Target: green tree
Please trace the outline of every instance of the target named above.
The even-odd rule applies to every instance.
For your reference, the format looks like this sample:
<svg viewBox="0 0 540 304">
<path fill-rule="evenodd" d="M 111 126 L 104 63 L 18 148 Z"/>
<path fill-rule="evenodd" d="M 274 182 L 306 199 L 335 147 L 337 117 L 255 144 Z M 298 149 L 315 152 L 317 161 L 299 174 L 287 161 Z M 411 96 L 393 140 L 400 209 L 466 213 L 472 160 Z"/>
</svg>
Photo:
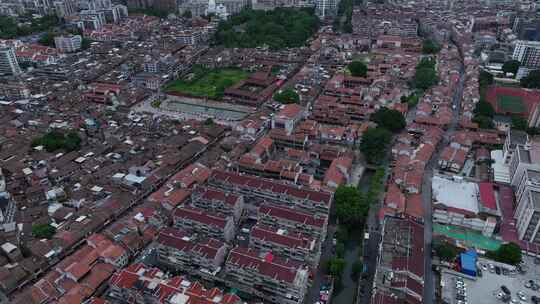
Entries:
<svg viewBox="0 0 540 304">
<path fill-rule="evenodd" d="M 391 132 L 383 128 L 377 127 L 379 128 L 370 128 L 363 134 L 360 146 L 360 150 L 363 154 L 367 162 L 371 164 L 381 164 L 385 156 L 392 137 Z"/>
<path fill-rule="evenodd" d="M 506 244 L 501 245 L 497 251 L 491 251 L 487 252 L 486 256 L 496 261 L 508 264 L 515 265 L 519 264 L 522 260 L 522 252 L 520 246 L 515 243 L 511 242 Z"/>
<path fill-rule="evenodd" d="M 432 67 L 421 67 L 416 69 L 415 74 L 413 80 L 413 86 L 416 88 L 424 91 L 437 84 L 439 80 L 436 72 L 434 68 Z"/>
<path fill-rule="evenodd" d="M 354 281 L 358 281 L 363 270 L 363 265 L 362 261 L 358 260 L 357 260 L 353 263 L 352 267 L 351 276 Z"/>
<path fill-rule="evenodd" d="M 370 117 L 373 122 L 377 123 L 378 126 L 385 128 L 390 131 L 394 133 L 402 130 L 406 125 L 405 117 L 403 116 L 401 112 L 393 109 L 389 109 L 385 107 L 382 107 L 374 113 Z"/>
<path fill-rule="evenodd" d="M 340 279 L 346 265 L 346 261 L 344 259 L 340 258 L 333 258 L 328 261 L 328 273 L 338 279 Z"/>
<path fill-rule="evenodd" d="M 190 19 L 192 18 L 192 14 L 191 10 L 186 10 L 182 15 L 183 18 Z"/>
<path fill-rule="evenodd" d="M 42 45 L 50 47 L 55 47 L 54 36 L 55 38 L 55 33 L 51 32 L 47 32 L 37 41 Z"/>
<path fill-rule="evenodd" d="M 536 89 L 540 88 L 540 70 L 533 70 L 526 76 L 522 78 L 521 77 L 520 83 L 522 87 L 529 88 L 536 88 Z"/>
<path fill-rule="evenodd" d="M 290 88 L 287 88 L 278 93 L 274 94 L 273 99 L 283 104 L 298 103 L 300 99 L 299 96 L 294 90 Z"/>
<path fill-rule="evenodd" d="M 339 241 L 336 245 L 336 256 L 340 258 L 343 258 L 345 253 L 345 247 L 344 243 L 340 242 Z"/>
<path fill-rule="evenodd" d="M 494 124 L 492 118 L 487 116 L 478 115 L 474 117 L 473 117 L 472 121 L 478 124 L 480 129 L 492 129 L 494 128 Z"/>
<path fill-rule="evenodd" d="M 208 118 L 204 121 L 204 125 L 206 126 L 210 126 L 214 125 L 214 122 L 212 118 Z"/>
<path fill-rule="evenodd" d="M 480 98 L 480 101 L 477 103 L 473 112 L 475 115 L 484 116 L 491 118 L 495 115 L 495 111 L 492 105 L 483 98 Z"/>
<path fill-rule="evenodd" d="M 81 144 L 81 139 L 76 131 L 69 131 L 66 136 L 62 132 L 56 131 L 51 131 L 43 136 L 32 141 L 32 147 L 43 146 L 47 152 L 53 152 L 62 149 L 69 152 L 79 149 Z"/>
<path fill-rule="evenodd" d="M 367 214 L 368 206 L 364 196 L 356 187 L 340 185 L 336 190 L 334 194 L 334 203 L 336 207 L 336 215 L 340 222 L 349 227 L 351 227 L 363 221 L 363 220 Z"/>
<path fill-rule="evenodd" d="M 385 173 L 385 168 L 384 166 L 380 166 L 376 169 L 375 173 L 371 179 L 369 189 L 366 196 L 367 203 L 370 205 L 376 204 L 380 198 L 381 194 L 384 190 L 385 180 L 384 180 L 386 172 Z"/>
<path fill-rule="evenodd" d="M 422 52 L 425 54 L 434 54 L 439 52 L 440 51 L 440 47 L 437 43 L 430 39 L 427 39 L 423 41 Z"/>
<path fill-rule="evenodd" d="M 367 67 L 363 62 L 359 61 L 353 61 L 348 65 L 348 69 L 350 72 L 352 76 L 359 77 L 366 77 L 367 75 Z"/>
<path fill-rule="evenodd" d="M 447 240 L 436 238 L 438 239 L 434 239 L 433 243 L 433 247 L 437 256 L 441 259 L 449 262 L 453 261 L 459 253 L 459 249 L 446 241 Z"/>
<path fill-rule="evenodd" d="M 511 61 L 507 61 L 503 64 L 502 69 L 505 74 L 507 73 L 511 73 L 515 76 L 520 66 L 520 62 L 516 60 L 509 60 Z"/>
<path fill-rule="evenodd" d="M 50 239 L 55 235 L 56 229 L 50 225 L 48 224 L 37 224 L 32 226 L 32 234 L 35 238 L 44 239 L 42 238 Z"/>
<path fill-rule="evenodd" d="M 484 88 L 494 83 L 494 79 L 493 75 L 488 72 L 481 70 L 479 74 L 479 84 L 480 88 Z"/>
<path fill-rule="evenodd" d="M 527 131 L 528 127 L 528 125 L 527 120 L 522 117 L 518 116 L 513 116 L 512 119 L 512 128 L 515 129 L 525 131 Z"/>
</svg>

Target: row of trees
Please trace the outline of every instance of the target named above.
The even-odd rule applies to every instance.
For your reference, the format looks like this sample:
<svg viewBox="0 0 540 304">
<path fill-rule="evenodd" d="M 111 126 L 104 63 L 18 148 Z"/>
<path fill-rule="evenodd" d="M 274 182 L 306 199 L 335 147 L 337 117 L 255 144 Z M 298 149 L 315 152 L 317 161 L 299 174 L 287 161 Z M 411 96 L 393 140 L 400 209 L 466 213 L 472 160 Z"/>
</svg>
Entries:
<svg viewBox="0 0 540 304">
<path fill-rule="evenodd" d="M 216 42 L 227 47 L 237 47 L 250 48 L 260 46 L 267 45 L 272 49 L 280 49 L 290 47 L 299 47 L 304 45 L 307 40 L 319 29 L 319 20 L 312 9 L 278 8 L 272 11 L 250 10 L 244 10 L 219 24 L 215 37 Z"/>
<path fill-rule="evenodd" d="M 360 146 L 360 150 L 363 154 L 367 162 L 370 164 L 380 165 L 383 161 L 392 138 L 392 133 L 396 133 L 400 131 L 405 127 L 406 123 L 404 116 L 399 111 L 383 107 L 376 112 L 371 116 L 371 120 L 377 124 L 377 128 L 370 128 L 363 134 Z"/>
<path fill-rule="evenodd" d="M 436 64 L 436 58 L 422 58 L 416 67 L 415 74 L 412 82 L 412 86 L 417 89 L 424 91 L 435 85 L 439 82 L 439 79 L 435 68 Z"/>
<path fill-rule="evenodd" d="M 54 15 L 47 15 L 40 18 L 35 18 L 27 17 L 31 20 L 23 24 L 19 24 L 15 18 L 7 16 L 0 16 L 0 39 L 12 39 L 20 36 L 24 36 L 40 32 L 47 31 L 53 28 L 62 24 L 62 20 Z"/>
</svg>

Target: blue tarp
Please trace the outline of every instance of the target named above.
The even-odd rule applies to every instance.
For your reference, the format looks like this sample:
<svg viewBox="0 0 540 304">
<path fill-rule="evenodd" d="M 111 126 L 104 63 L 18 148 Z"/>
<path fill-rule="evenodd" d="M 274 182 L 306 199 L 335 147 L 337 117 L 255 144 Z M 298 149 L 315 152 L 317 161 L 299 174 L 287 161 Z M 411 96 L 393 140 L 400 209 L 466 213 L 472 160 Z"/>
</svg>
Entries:
<svg viewBox="0 0 540 304">
<path fill-rule="evenodd" d="M 478 254 L 475 251 L 471 250 L 460 255 L 461 269 L 461 271 L 465 274 L 472 276 L 476 276 L 477 271 L 476 267 L 476 263 Z"/>
</svg>

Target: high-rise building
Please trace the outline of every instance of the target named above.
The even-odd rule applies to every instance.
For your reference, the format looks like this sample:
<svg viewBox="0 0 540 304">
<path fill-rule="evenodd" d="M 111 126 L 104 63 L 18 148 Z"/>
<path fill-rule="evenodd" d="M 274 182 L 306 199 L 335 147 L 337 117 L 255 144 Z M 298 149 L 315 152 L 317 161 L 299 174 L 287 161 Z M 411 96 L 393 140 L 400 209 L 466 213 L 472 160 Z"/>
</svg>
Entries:
<svg viewBox="0 0 540 304">
<path fill-rule="evenodd" d="M 527 187 L 528 189 L 523 194 L 520 199 L 514 216 L 517 220 L 517 225 L 518 239 L 525 241 L 540 244 L 540 192 L 537 187 Z"/>
<path fill-rule="evenodd" d="M 9 75 L 18 75 L 22 73 L 22 71 L 19 65 L 16 57 L 14 48 L 11 46 L 0 46 L 0 74 Z"/>
<path fill-rule="evenodd" d="M 532 41 L 518 40 L 516 43 L 513 54 L 512 59 L 521 62 L 522 66 L 529 68 L 536 68 L 540 67 L 540 41 Z"/>
<path fill-rule="evenodd" d="M 316 0 L 316 14 L 322 19 L 326 19 L 324 18 L 330 17 L 336 14 L 338 5 L 339 4 L 339 0 Z"/>
<path fill-rule="evenodd" d="M 56 48 L 61 51 L 67 53 L 76 51 L 82 48 L 82 37 L 79 35 L 69 35 L 67 36 L 58 36 L 54 38 Z"/>
</svg>

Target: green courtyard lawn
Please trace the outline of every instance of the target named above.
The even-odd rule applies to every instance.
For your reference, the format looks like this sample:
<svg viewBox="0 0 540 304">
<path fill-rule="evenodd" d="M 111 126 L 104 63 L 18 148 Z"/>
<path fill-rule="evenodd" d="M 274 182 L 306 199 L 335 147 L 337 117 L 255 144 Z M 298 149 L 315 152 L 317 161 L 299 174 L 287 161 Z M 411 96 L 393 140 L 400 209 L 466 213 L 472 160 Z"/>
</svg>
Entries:
<svg viewBox="0 0 540 304">
<path fill-rule="evenodd" d="M 225 88 L 229 87 L 244 79 L 248 78 L 249 73 L 240 69 L 232 68 L 211 69 L 211 70 L 198 67 L 194 69 L 194 77 L 190 80 L 177 80 L 169 84 L 165 88 L 165 92 L 177 92 L 198 97 L 207 97 L 211 99 L 221 99 Z"/>
</svg>

